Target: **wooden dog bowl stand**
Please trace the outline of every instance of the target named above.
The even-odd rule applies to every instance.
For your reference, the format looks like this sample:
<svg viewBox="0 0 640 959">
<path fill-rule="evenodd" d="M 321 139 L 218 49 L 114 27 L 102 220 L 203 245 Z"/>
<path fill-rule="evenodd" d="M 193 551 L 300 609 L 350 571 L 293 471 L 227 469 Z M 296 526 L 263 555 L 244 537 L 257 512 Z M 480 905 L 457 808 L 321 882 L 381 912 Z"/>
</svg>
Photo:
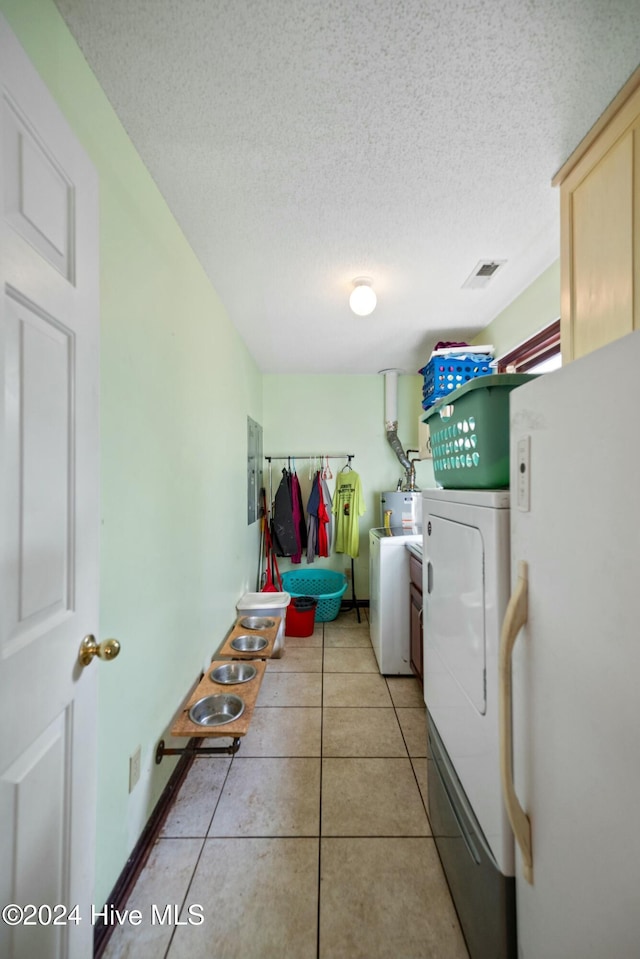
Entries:
<svg viewBox="0 0 640 959">
<path fill-rule="evenodd" d="M 172 737 L 190 739 L 186 747 L 166 747 L 164 738 L 158 743 L 155 759 L 158 765 L 165 755 L 182 755 L 187 753 L 196 757 L 217 754 L 233 755 L 239 750 L 241 738 L 247 733 L 268 660 L 273 652 L 281 617 L 267 617 L 274 620 L 274 625 L 266 629 L 253 630 L 240 626 L 241 619 L 245 618 L 246 614 L 238 617 L 231 631 L 222 644 L 198 685 L 180 709 L 170 731 Z M 215 693 L 225 693 L 239 695 L 245 703 L 245 709 L 239 717 L 231 722 L 213 727 L 202 726 L 193 722 L 189 717 L 189 709 L 201 698 Z M 212 671 L 229 659 L 251 661 L 257 671 L 256 676 L 247 682 L 238 684 L 224 684 L 213 681 L 209 676 Z M 261 651 L 241 651 L 233 649 L 230 643 L 237 636 L 246 634 L 266 637 L 268 643 Z M 203 740 L 232 738 L 231 746 L 201 746 Z"/>
<path fill-rule="evenodd" d="M 263 659 L 269 659 L 272 655 L 281 619 L 279 616 L 267 617 L 273 620 L 274 626 L 264 629 L 250 629 L 240 626 L 241 619 L 247 618 L 247 614 L 238 617 L 231 631 L 219 649 L 216 655 L 220 657 L 253 661 Z M 242 635 L 250 635 L 267 639 L 267 646 L 257 651 L 245 651 L 235 650 L 230 643 L 237 637 Z"/>
</svg>

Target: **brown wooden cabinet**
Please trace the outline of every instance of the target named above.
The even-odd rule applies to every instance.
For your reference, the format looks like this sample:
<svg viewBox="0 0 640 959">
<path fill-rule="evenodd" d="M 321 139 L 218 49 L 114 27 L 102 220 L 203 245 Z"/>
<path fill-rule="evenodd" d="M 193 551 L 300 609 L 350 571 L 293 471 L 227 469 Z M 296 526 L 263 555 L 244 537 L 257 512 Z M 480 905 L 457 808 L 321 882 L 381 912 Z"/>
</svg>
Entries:
<svg viewBox="0 0 640 959">
<path fill-rule="evenodd" d="M 640 67 L 553 179 L 553 184 L 560 186 L 561 214 L 561 330 L 563 363 L 577 358 L 640 327 Z"/>
<path fill-rule="evenodd" d="M 422 582 L 422 563 L 414 554 L 410 554 L 410 667 L 419 680 L 423 683 L 423 605 Z"/>
</svg>

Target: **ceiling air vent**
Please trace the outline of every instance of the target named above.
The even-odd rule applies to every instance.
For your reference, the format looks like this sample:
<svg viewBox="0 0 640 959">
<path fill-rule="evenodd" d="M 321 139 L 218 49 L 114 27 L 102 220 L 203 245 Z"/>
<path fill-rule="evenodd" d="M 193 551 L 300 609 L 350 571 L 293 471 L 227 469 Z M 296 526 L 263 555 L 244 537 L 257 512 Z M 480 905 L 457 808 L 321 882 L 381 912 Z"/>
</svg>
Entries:
<svg viewBox="0 0 640 959">
<path fill-rule="evenodd" d="M 485 288 L 501 266 L 507 261 L 505 260 L 488 260 L 479 262 L 462 286 L 463 289 L 480 289 Z"/>
</svg>

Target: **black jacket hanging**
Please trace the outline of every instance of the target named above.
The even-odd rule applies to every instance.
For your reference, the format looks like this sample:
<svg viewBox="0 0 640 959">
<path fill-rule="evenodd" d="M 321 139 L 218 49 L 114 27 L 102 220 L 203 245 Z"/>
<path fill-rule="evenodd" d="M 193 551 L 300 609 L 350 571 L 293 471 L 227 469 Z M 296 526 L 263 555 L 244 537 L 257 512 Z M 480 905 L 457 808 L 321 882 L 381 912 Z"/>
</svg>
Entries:
<svg viewBox="0 0 640 959">
<path fill-rule="evenodd" d="M 291 478 L 287 470 L 283 469 L 282 478 L 275 496 L 272 515 L 272 535 L 274 548 L 277 555 L 282 556 L 292 556 L 299 547 L 293 519 L 293 511 L 291 491 Z"/>
</svg>

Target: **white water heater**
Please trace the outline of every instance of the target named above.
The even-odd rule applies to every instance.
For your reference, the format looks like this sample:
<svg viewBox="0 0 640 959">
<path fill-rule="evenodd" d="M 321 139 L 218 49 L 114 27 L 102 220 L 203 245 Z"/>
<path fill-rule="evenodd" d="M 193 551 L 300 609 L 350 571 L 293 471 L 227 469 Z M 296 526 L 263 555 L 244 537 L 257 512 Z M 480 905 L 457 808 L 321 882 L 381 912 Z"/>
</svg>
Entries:
<svg viewBox="0 0 640 959">
<path fill-rule="evenodd" d="M 380 500 L 380 527 L 388 526 L 392 529 L 403 529 L 410 532 L 417 533 L 422 532 L 422 494 L 418 491 L 393 491 L 381 493 Z M 390 512 L 388 524 L 385 518 L 388 512 Z"/>
</svg>

